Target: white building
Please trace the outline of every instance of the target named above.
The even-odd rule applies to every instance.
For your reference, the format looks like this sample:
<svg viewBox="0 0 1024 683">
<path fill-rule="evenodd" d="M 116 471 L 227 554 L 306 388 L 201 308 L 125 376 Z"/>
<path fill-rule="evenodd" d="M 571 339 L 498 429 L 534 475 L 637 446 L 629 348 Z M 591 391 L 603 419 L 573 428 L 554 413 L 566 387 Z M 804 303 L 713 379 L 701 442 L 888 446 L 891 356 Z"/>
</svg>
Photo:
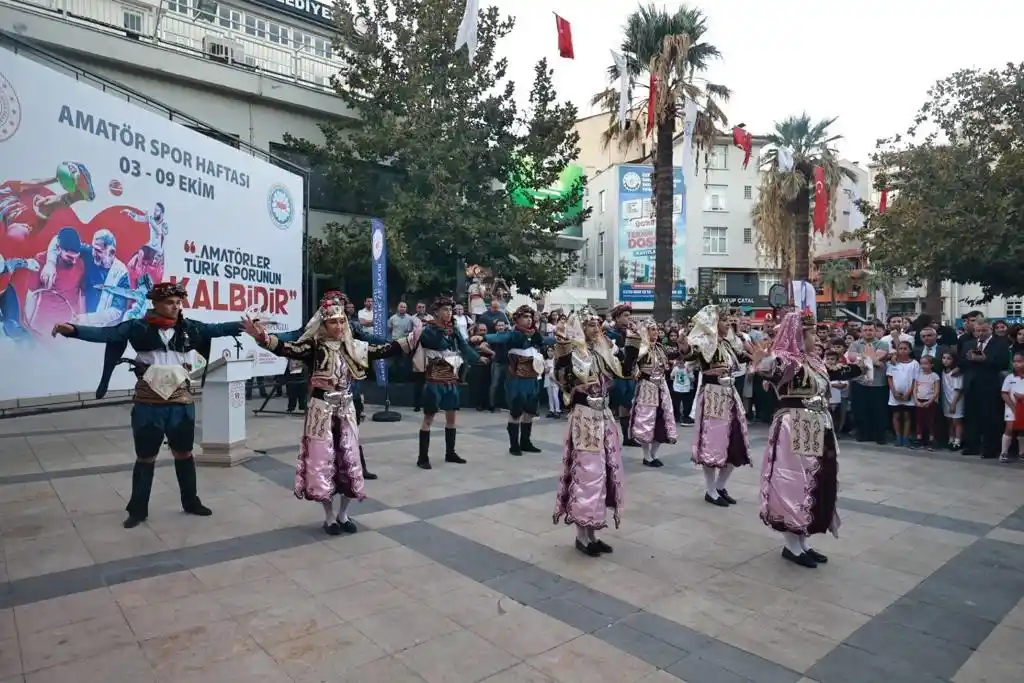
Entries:
<svg viewBox="0 0 1024 683">
<path fill-rule="evenodd" d="M 268 151 L 288 160 L 306 163 L 282 143 L 286 133 L 316 141 L 322 140 L 317 124 L 330 117 L 351 117 L 351 113 L 329 87 L 329 77 L 337 71 L 338 57 L 331 46 L 330 6 L 314 0 L 56 0 L 0 0 L 0 45 L 47 64 L 144 107 L 157 111 L 233 146 Z M 359 198 L 338 196 L 314 170 L 311 176 L 309 222 L 311 234 L 317 234 L 323 225 L 345 214 L 359 213 Z"/>
</svg>

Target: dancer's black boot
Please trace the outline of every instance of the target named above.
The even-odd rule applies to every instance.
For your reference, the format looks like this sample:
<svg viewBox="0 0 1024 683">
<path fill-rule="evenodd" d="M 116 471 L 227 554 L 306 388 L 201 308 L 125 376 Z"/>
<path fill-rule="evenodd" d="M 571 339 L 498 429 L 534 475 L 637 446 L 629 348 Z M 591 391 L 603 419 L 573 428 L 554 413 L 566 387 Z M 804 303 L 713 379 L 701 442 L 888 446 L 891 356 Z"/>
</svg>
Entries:
<svg viewBox="0 0 1024 683">
<path fill-rule="evenodd" d="M 509 453 L 516 456 L 522 456 L 522 451 L 520 447 L 520 424 L 511 422 L 507 424 L 507 428 L 510 446 Z"/>
<path fill-rule="evenodd" d="M 204 517 L 212 515 L 212 511 L 202 504 L 197 494 L 196 464 L 192 456 L 185 458 L 174 458 L 175 471 L 180 491 L 182 508 L 186 513 Z"/>
<path fill-rule="evenodd" d="M 530 453 L 538 453 L 542 450 L 532 444 L 531 438 L 532 434 L 532 422 L 525 422 L 520 424 L 520 447 L 523 452 Z"/>
<path fill-rule="evenodd" d="M 422 469 L 430 470 L 432 467 L 429 458 L 430 434 L 430 430 L 419 430 L 419 453 L 416 465 Z"/>
<path fill-rule="evenodd" d="M 132 491 L 130 500 L 126 508 L 128 516 L 123 523 L 125 529 L 136 527 L 148 518 L 148 507 L 154 476 L 155 462 L 144 462 L 136 460 L 132 475 Z"/>
<path fill-rule="evenodd" d="M 450 463 L 465 464 L 467 461 L 459 456 L 455 450 L 456 435 L 457 431 L 454 427 L 451 428 L 445 427 L 445 444 L 446 446 L 445 461 Z"/>
<path fill-rule="evenodd" d="M 363 476 L 365 480 L 374 480 L 378 479 L 378 476 L 367 469 L 366 462 L 362 446 L 359 447 L 360 459 Z"/>
<path fill-rule="evenodd" d="M 630 436 L 630 417 L 628 416 L 618 418 L 621 430 L 622 440 L 622 445 L 625 447 L 638 447 L 641 445 Z"/>
</svg>

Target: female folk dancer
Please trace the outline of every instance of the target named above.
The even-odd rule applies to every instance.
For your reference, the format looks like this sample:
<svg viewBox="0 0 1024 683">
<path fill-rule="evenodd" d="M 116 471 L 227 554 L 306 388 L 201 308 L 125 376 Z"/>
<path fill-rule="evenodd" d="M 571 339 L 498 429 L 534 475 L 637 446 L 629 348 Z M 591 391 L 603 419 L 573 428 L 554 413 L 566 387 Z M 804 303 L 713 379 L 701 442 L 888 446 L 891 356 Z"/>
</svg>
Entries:
<svg viewBox="0 0 1024 683">
<path fill-rule="evenodd" d="M 661 444 L 676 444 L 677 435 L 672 398 L 665 378 L 671 367 L 671 359 L 678 356 L 678 350 L 667 349 L 660 343 L 657 323 L 652 321 L 647 324 L 642 336 L 646 337 L 641 343 L 637 362 L 638 376 L 630 419 L 630 433 L 633 439 L 641 444 L 644 465 L 651 467 L 662 467 L 663 463 L 656 456 Z"/>
<path fill-rule="evenodd" d="M 516 309 L 513 314 L 514 326 L 512 330 L 485 335 L 483 339 L 490 345 L 502 344 L 508 351 L 508 368 L 505 383 L 506 402 L 509 408 L 509 418 L 507 426 L 510 446 L 509 453 L 518 456 L 524 452 L 531 453 L 542 452 L 532 442 L 532 420 L 536 417 L 539 406 L 540 380 L 544 372 L 544 358 L 540 350 L 546 344 L 554 340 L 542 336 L 535 322 L 536 311 L 530 306 L 525 304 Z"/>
<path fill-rule="evenodd" d="M 813 568 L 829 559 L 808 545 L 806 537 L 828 531 L 837 534 L 840 522 L 836 507 L 838 466 L 837 461 L 838 451 L 829 406 L 830 382 L 853 379 L 868 371 L 875 360 L 875 351 L 868 345 L 857 365 L 841 364 L 830 370 L 814 353 L 815 331 L 813 315 L 790 312 L 783 318 L 771 354 L 761 360 L 755 351 L 755 359 L 759 374 L 773 385 L 779 397 L 779 405 L 771 424 L 761 472 L 761 494 L 760 516 L 764 523 L 782 534 L 784 539 L 783 558 L 804 567 Z"/>
<path fill-rule="evenodd" d="M 424 324 L 415 322 L 413 335 L 424 350 L 425 369 L 426 373 L 422 399 L 423 418 L 419 433 L 419 450 L 417 466 L 423 469 L 432 469 L 429 457 L 430 431 L 435 416 L 440 411 L 445 412 L 445 462 L 463 464 L 467 462 L 455 452 L 456 434 L 456 414 L 460 407 L 460 386 L 459 371 L 463 362 L 473 364 L 479 362 L 486 363 L 488 359 L 479 355 L 457 331 L 453 324 L 453 314 L 454 300 L 448 297 L 440 297 L 435 303 L 435 318 Z M 473 343 L 479 343 L 480 337 L 472 337 Z"/>
<path fill-rule="evenodd" d="M 686 340 L 681 342 L 680 349 L 685 355 L 684 360 L 699 362 L 701 372 L 700 383 L 694 402 L 694 419 L 698 430 L 692 445 L 692 462 L 702 467 L 705 480 L 705 502 L 724 508 L 737 502 L 726 490 L 726 481 L 737 466 L 750 465 L 748 432 L 742 401 L 733 384 L 732 376 L 739 366 L 740 358 L 747 359 L 747 354 L 728 339 L 729 324 L 715 305 L 708 305 L 694 316 L 692 329 Z"/>
<path fill-rule="evenodd" d="M 631 372 L 614 380 L 610 396 L 610 407 L 618 418 L 621 431 L 622 445 L 626 447 L 637 447 L 641 445 L 630 436 L 629 424 L 631 411 L 635 393 L 636 382 L 634 374 Z M 613 322 L 612 327 L 604 329 L 604 333 L 620 352 L 625 348 L 626 340 L 632 326 L 632 314 L 631 305 L 627 303 L 616 306 L 611 310 L 610 315 Z"/>
<path fill-rule="evenodd" d="M 107 345 L 101 379 L 96 395 L 101 399 L 105 394 L 113 371 L 130 343 L 137 356 L 130 362 L 137 377 L 131 415 L 131 425 L 136 458 L 132 476 L 132 493 L 126 508 L 128 516 L 122 524 L 126 528 L 136 527 L 148 518 L 156 458 L 165 439 L 172 453 L 182 508 L 186 513 L 198 516 L 211 516 L 211 510 L 202 504 L 197 494 L 196 466 L 193 455 L 195 424 L 195 409 L 190 388 L 190 371 L 197 361 L 196 354 L 209 358 L 211 339 L 241 334 L 242 324 L 238 322 L 208 324 L 185 318 L 182 312 L 187 291 L 178 283 L 159 283 L 147 293 L 154 306 L 142 319 L 127 321 L 110 327 L 93 327 L 64 323 L 54 326 L 52 334 Z"/>
<path fill-rule="evenodd" d="M 612 507 L 615 526 L 619 526 L 623 500 L 623 476 L 620 439 L 610 407 L 610 395 L 614 381 L 632 375 L 639 349 L 639 338 L 632 330 L 628 330 L 622 347 L 616 350 L 604 336 L 600 317 L 585 310 L 570 316 L 564 336 L 559 335 L 556 344 L 555 377 L 568 398 L 569 415 L 563 460 L 563 469 L 559 482 L 553 519 L 556 524 L 561 520 L 577 527 L 575 548 L 590 557 L 612 552 L 612 547 L 595 537 L 595 532 L 607 526 L 607 508 Z"/>
<path fill-rule="evenodd" d="M 304 332 L 296 342 L 283 342 L 276 335 L 268 334 L 259 322 L 248 319 L 243 320 L 244 329 L 261 345 L 275 355 L 304 362 L 310 369 L 310 395 L 296 469 L 294 493 L 297 498 L 320 502 L 325 512 L 324 531 L 331 536 L 357 532 L 356 526 L 346 513 L 351 499 L 361 500 L 365 498 L 356 411 L 351 390 L 353 381 L 365 376 L 366 369 L 376 360 L 399 356 L 411 347 L 406 338 L 381 346 L 371 345 L 355 339 L 343 304 L 335 298 L 325 298 Z M 339 494 L 339 507 L 335 510 L 333 499 Z"/>
</svg>

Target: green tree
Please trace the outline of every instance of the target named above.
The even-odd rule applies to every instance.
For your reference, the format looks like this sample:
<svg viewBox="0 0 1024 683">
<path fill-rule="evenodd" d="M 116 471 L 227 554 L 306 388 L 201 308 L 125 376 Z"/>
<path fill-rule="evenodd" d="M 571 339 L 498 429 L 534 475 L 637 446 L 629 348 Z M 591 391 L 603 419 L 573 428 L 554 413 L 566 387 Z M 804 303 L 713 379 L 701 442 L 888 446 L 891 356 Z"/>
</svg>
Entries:
<svg viewBox="0 0 1024 683">
<path fill-rule="evenodd" d="M 710 62 L 722 56 L 716 47 L 702 40 L 707 30 L 707 20 L 701 10 L 684 6 L 673 12 L 650 5 L 636 9 L 627 19 L 620 51 L 625 61 L 627 76 L 628 118 L 624 128 L 619 121 L 620 73 L 616 64 L 609 68 L 610 87 L 594 96 L 593 103 L 608 111 L 610 118 L 609 126 L 602 139 L 606 146 L 616 141 L 625 149 L 646 135 L 647 106 L 650 76 L 656 77 L 655 117 L 656 135 L 653 179 L 655 215 L 655 286 L 654 315 L 655 319 L 668 319 L 672 311 L 674 230 L 672 207 L 673 183 L 673 145 L 677 126 L 683 115 L 687 98 L 697 103 L 699 109 L 693 133 L 699 149 L 711 144 L 716 134 L 716 123 L 726 124 L 727 119 L 717 103 L 728 99 L 730 92 L 725 86 L 708 83 L 696 75 L 705 70 Z M 640 94 L 642 99 L 634 103 L 634 93 Z"/>
<path fill-rule="evenodd" d="M 556 183 L 561 172 L 578 155 L 575 106 L 558 102 L 546 60 L 537 63 L 525 112 L 517 106 L 515 84 L 506 78 L 507 60 L 495 58 L 495 45 L 513 29 L 514 21 L 491 6 L 479 14 L 478 50 L 471 64 L 466 50 L 452 51 L 464 4 L 459 0 L 349 0 L 334 7 L 338 32 L 335 49 L 346 57 L 332 82 L 339 97 L 359 116 L 356 124 L 333 120 L 322 123 L 323 144 L 289 137 L 286 141 L 321 165 L 339 189 L 364 198 L 367 215 L 383 218 L 387 231 L 389 259 L 411 290 L 427 293 L 454 289 L 462 263 L 480 263 L 523 291 L 552 289 L 576 269 L 576 257 L 557 248 L 558 235 L 566 226 L 581 224 L 587 214 L 570 211 L 583 197 L 582 179 L 565 195 L 538 197 L 533 204 L 514 203 L 509 195 L 518 187 L 544 189 Z M 328 232 L 318 253 L 345 254 L 345 262 L 370 261 L 368 221 L 358 220 Z M 382 170 L 391 177 L 381 183 Z"/>
<path fill-rule="evenodd" d="M 848 292 L 852 284 L 852 269 L 849 261 L 842 259 L 833 259 L 824 262 L 817 271 L 818 284 L 829 289 L 831 304 L 832 319 L 837 319 L 837 292 Z"/>
<path fill-rule="evenodd" d="M 877 269 L 873 270 L 865 270 L 859 279 L 863 291 L 867 294 L 868 300 L 868 309 L 872 312 L 872 316 L 877 317 L 879 312 L 875 304 L 875 292 L 882 292 L 887 298 L 892 294 L 894 287 L 895 277 L 891 271 L 886 269 Z"/>
<path fill-rule="evenodd" d="M 854 236 L 862 240 L 873 263 L 883 264 L 913 279 L 926 282 L 925 311 L 935 316 L 941 312 L 941 280 L 981 284 L 984 301 L 997 296 L 1024 296 L 1024 245 L 1019 237 L 1024 226 L 1024 73 L 1024 64 L 1010 64 L 999 70 L 963 70 L 935 83 L 906 133 L 881 140 L 872 161 L 882 170 L 875 177 L 876 189 L 888 188 L 890 200 L 887 212 L 879 216 L 877 208 L 865 202 L 867 224 Z"/>
<path fill-rule="evenodd" d="M 835 216 L 835 200 L 844 177 L 856 180 L 856 174 L 841 165 L 834 144 L 843 136 L 830 134 L 829 129 L 837 119 L 833 118 L 814 122 L 807 113 L 775 123 L 775 130 L 766 136 L 769 146 L 762 158 L 763 172 L 758 200 L 752 211 L 752 218 L 757 228 L 758 250 L 767 261 L 782 264 L 784 274 L 796 280 L 807 281 L 810 273 L 811 191 L 814 166 L 823 167 L 829 199 L 827 229 L 831 229 Z M 792 171 L 782 171 L 779 167 L 779 149 L 792 149 L 794 165 Z"/>
</svg>

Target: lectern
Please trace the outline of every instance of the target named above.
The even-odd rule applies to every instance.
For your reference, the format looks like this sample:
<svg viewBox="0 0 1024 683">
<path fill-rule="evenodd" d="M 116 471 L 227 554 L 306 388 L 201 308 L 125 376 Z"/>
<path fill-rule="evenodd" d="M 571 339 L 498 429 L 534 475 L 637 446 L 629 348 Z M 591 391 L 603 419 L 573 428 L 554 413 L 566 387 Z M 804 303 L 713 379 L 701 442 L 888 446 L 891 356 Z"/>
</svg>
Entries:
<svg viewBox="0 0 1024 683">
<path fill-rule="evenodd" d="M 194 455 L 197 464 L 228 467 L 240 464 L 252 458 L 255 453 L 247 446 L 245 384 L 253 376 L 254 362 L 252 358 L 221 358 L 207 365 L 201 404 L 202 428 L 201 452 Z"/>
</svg>

